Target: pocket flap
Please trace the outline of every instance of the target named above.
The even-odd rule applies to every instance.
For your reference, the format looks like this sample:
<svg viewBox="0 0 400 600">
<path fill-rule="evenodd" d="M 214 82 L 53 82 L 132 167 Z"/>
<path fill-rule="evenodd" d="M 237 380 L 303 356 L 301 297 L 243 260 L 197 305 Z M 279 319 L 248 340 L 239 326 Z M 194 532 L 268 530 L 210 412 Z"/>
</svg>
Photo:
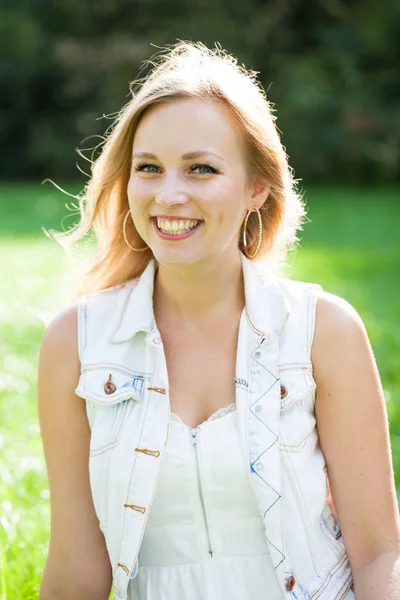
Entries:
<svg viewBox="0 0 400 600">
<path fill-rule="evenodd" d="M 147 379 L 146 375 L 141 373 L 131 373 L 115 367 L 111 365 L 102 367 L 83 367 L 78 384 L 75 390 L 76 394 L 81 397 L 103 405 L 113 405 L 130 398 L 137 400 L 142 400 Z"/>
<path fill-rule="evenodd" d="M 298 367 L 300 368 L 291 367 L 287 369 L 283 368 L 279 370 L 281 389 L 281 411 L 291 407 L 294 403 L 316 388 L 316 384 L 313 378 L 311 368 Z"/>
</svg>

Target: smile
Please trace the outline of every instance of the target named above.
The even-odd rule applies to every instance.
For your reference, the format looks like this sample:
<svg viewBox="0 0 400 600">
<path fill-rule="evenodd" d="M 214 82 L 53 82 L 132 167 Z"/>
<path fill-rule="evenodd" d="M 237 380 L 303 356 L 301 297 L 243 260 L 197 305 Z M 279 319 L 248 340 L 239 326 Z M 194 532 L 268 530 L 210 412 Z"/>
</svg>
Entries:
<svg viewBox="0 0 400 600">
<path fill-rule="evenodd" d="M 188 220 L 172 220 L 154 217 L 152 219 L 153 226 L 156 232 L 161 239 L 178 240 L 185 239 L 191 236 L 200 228 L 204 221 L 187 219 Z"/>
</svg>

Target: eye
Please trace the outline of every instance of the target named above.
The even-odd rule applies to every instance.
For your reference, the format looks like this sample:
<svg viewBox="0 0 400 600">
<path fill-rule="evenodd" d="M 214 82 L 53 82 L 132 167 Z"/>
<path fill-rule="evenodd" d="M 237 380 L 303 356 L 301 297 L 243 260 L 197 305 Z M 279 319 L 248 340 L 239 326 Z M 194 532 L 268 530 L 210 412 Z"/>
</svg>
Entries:
<svg viewBox="0 0 400 600">
<path fill-rule="evenodd" d="M 212 173 L 217 174 L 218 172 L 217 170 L 207 163 L 202 163 L 204 164 L 199 164 L 195 165 L 191 168 L 192 170 L 199 169 L 208 169 L 208 171 L 204 173 L 198 173 L 201 174 L 206 174 L 211 172 Z"/>
<path fill-rule="evenodd" d="M 156 169 L 158 168 L 156 165 L 147 163 L 138 163 L 135 167 L 135 171 L 142 171 L 148 173 L 153 173 L 156 171 L 145 171 L 144 169 L 149 167 L 152 168 Z"/>
<path fill-rule="evenodd" d="M 157 172 L 158 167 L 154 164 L 146 163 L 138 163 L 134 168 L 135 172 L 139 172 L 139 171 L 152 174 Z M 203 163 L 201 164 L 193 165 L 191 168 L 191 172 L 193 172 L 197 169 L 207 169 L 196 174 L 211 174 L 209 173 L 217 174 L 218 172 L 216 169 L 207 163 Z"/>
</svg>

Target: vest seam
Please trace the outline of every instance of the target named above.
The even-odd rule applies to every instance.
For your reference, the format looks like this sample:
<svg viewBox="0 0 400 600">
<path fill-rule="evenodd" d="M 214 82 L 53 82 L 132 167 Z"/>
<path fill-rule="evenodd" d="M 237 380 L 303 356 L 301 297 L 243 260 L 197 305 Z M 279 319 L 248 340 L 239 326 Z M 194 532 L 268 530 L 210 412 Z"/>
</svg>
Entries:
<svg viewBox="0 0 400 600">
<path fill-rule="evenodd" d="M 317 296 L 317 292 L 323 288 L 317 284 L 308 284 L 307 289 L 308 289 L 307 308 L 307 328 L 306 333 L 307 337 L 306 341 L 307 357 L 311 363 L 311 351 L 315 333 L 316 313 Z"/>
</svg>

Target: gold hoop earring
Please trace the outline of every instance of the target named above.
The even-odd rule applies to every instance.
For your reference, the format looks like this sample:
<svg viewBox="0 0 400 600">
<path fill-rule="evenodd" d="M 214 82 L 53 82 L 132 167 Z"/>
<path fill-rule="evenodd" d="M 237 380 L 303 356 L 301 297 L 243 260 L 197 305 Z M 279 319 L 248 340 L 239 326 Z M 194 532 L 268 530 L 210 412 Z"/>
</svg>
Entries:
<svg viewBox="0 0 400 600">
<path fill-rule="evenodd" d="M 254 258 L 258 252 L 261 244 L 262 236 L 262 221 L 260 212 L 258 208 L 252 209 L 254 210 L 249 210 L 244 221 L 243 238 L 243 245 L 245 250 L 245 254 L 247 258 Z M 247 252 L 247 239 L 246 235 L 247 227 L 247 223 L 249 216 L 251 212 L 256 212 L 259 220 L 259 235 L 256 249 L 254 253 L 250 255 Z"/>
<path fill-rule="evenodd" d="M 130 211 L 129 209 L 125 216 L 123 224 L 123 233 L 124 239 L 127 245 L 133 250 L 138 252 L 147 250 L 150 247 L 146 246 L 145 248 L 137 249 L 132 246 L 129 242 L 127 238 L 126 231 L 126 227 L 127 219 L 130 213 Z"/>
</svg>

